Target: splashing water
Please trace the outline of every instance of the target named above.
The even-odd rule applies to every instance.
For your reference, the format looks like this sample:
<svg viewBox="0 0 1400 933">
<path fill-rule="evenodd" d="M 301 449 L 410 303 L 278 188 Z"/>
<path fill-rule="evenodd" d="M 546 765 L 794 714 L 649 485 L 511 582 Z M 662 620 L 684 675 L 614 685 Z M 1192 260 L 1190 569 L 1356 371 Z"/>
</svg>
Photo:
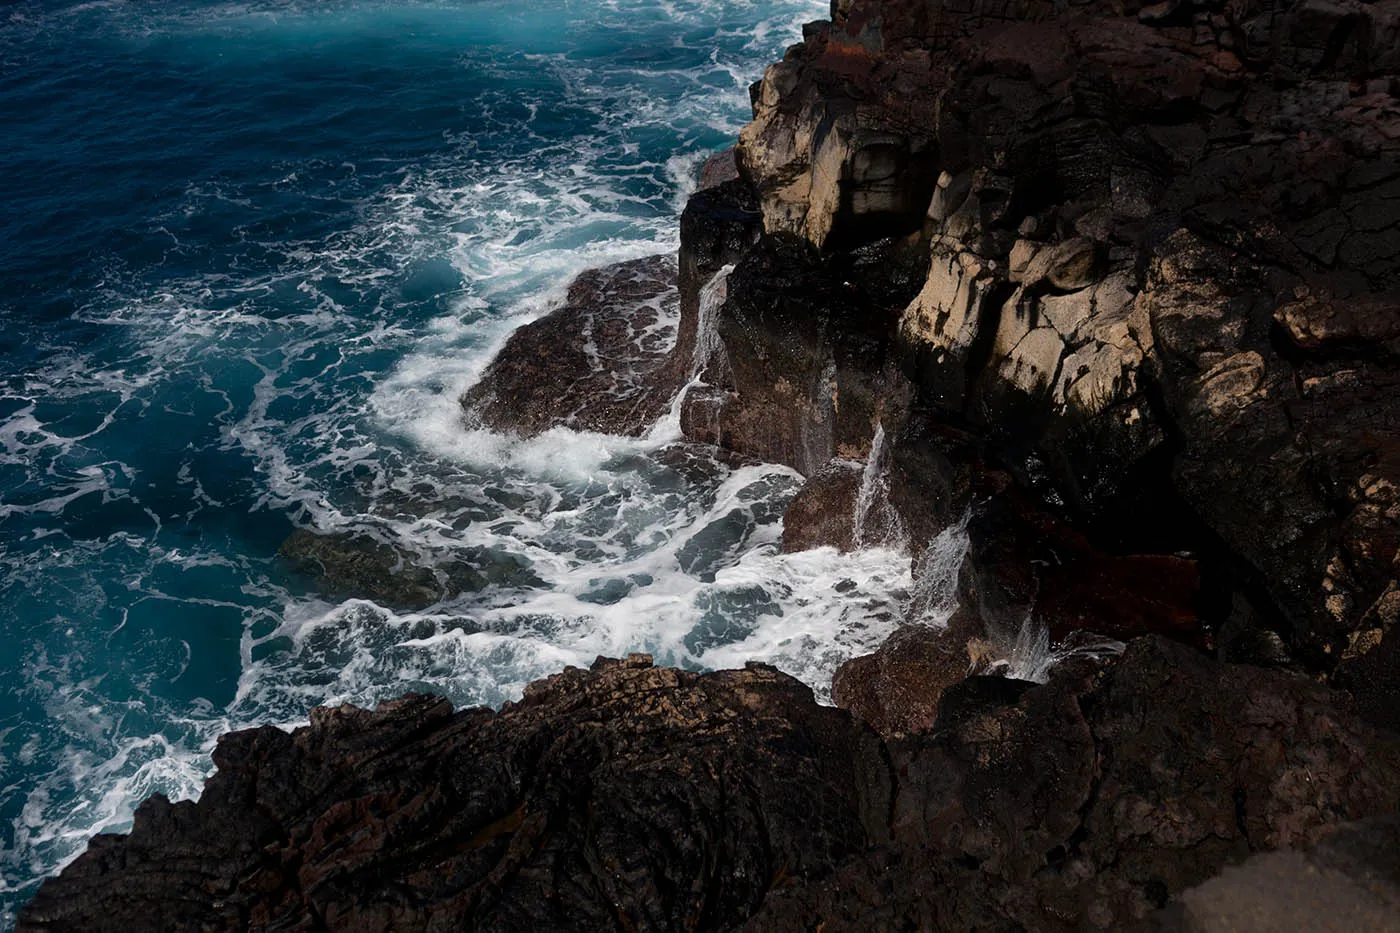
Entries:
<svg viewBox="0 0 1400 933">
<path fill-rule="evenodd" d="M 718 333 L 718 313 L 727 297 L 727 281 L 735 266 L 729 264 L 718 270 L 702 288 L 698 297 L 697 326 L 694 351 L 689 372 L 689 379 L 673 399 L 667 413 L 652 427 L 647 436 L 651 441 L 673 441 L 682 437 L 681 421 L 684 405 L 692 390 L 706 383 L 706 378 L 713 367 L 722 368 L 728 365 L 724 347 Z M 713 435 L 718 436 L 717 426 L 712 426 Z"/>
<path fill-rule="evenodd" d="M 1127 648 L 1122 642 L 1082 632 L 1073 632 L 1063 643 L 1051 645 L 1048 626 L 1028 614 L 1018 630 L 1017 635 L 1006 656 L 991 663 L 985 672 L 1000 674 L 1005 677 L 1041 683 L 1047 682 L 1051 672 L 1056 666 L 1073 658 L 1099 659 L 1119 655 Z"/>
<path fill-rule="evenodd" d="M 972 512 L 968 509 L 958 522 L 942 530 L 918 556 L 913 572 L 914 583 L 906 614 L 911 623 L 944 628 L 958 607 L 958 575 L 969 546 L 968 527 Z"/>
<path fill-rule="evenodd" d="M 862 478 L 856 500 L 853 521 L 853 538 L 857 548 L 880 546 L 901 550 L 907 549 L 908 543 L 902 520 L 890 501 L 887 442 L 883 424 L 877 420 L 876 429 L 862 474 Z"/>
<path fill-rule="evenodd" d="M 695 351 L 691 372 L 694 377 L 701 377 L 712 367 L 726 368 L 728 364 L 725 348 L 718 331 L 718 321 L 719 311 L 727 298 L 729 278 L 734 269 L 733 263 L 721 268 L 702 289 L 699 296 L 699 302 Z"/>
</svg>

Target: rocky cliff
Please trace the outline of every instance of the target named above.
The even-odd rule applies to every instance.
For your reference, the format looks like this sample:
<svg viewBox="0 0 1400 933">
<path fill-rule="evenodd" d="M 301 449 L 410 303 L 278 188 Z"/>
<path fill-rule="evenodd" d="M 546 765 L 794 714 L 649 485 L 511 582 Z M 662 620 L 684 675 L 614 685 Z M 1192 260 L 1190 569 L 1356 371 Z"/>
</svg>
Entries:
<svg viewBox="0 0 1400 933">
<path fill-rule="evenodd" d="M 1001 2 L 836 2 L 830 23 L 815 23 L 754 90 L 755 121 L 741 134 L 737 164 L 758 199 L 765 238 L 734 270 L 722 329 L 746 348 L 732 375 L 733 444 L 805 468 L 866 442 L 880 419 L 926 483 L 930 459 L 967 459 L 967 445 L 946 438 L 956 428 L 1044 505 L 1114 550 L 1191 548 L 1224 586 L 1210 620 L 1227 642 L 1256 625 L 1278 632 L 1294 660 L 1320 670 L 1368 665 L 1400 612 L 1400 201 L 1399 4 L 1350 2 L 1005 3 Z M 781 419 L 780 389 L 837 413 L 798 450 L 750 423 Z M 790 343 L 784 308 L 796 302 L 823 321 L 795 377 L 782 354 Z"/>
<path fill-rule="evenodd" d="M 792 466 L 809 478 L 785 517 L 784 547 L 907 545 L 919 583 L 943 573 L 948 529 L 968 536 L 952 620 L 913 625 L 836 675 L 836 709 L 817 707 L 806 687 L 766 667 L 702 675 L 609 660 L 538 683 L 498 714 L 413 696 L 375 710 L 320 710 L 292 736 L 270 728 L 226 737 L 200 803 L 147 802 L 128 837 L 102 837 L 26 908 L 20 929 L 243 929 L 1262 930 L 1293 922 L 1392 930 L 1400 901 L 1400 693 L 1400 0 L 1305 0 L 1133 3 L 951 0 L 841 0 L 753 89 L 754 119 L 684 212 L 680 254 L 587 273 L 554 315 L 518 333 L 463 402 L 470 420 L 526 434 L 560 425 L 641 434 L 672 404 L 688 440 Z M 336 548 L 300 542 L 336 586 L 381 582 L 376 551 L 336 576 Z"/>
</svg>

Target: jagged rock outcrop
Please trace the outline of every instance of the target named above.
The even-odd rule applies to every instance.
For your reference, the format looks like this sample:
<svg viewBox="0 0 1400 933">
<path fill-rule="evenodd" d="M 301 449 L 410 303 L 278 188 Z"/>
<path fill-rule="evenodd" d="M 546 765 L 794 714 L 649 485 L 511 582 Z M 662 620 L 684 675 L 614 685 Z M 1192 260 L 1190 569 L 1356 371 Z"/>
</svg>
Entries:
<svg viewBox="0 0 1400 933">
<path fill-rule="evenodd" d="M 932 729 L 884 741 L 840 710 L 815 705 L 809 688 L 766 667 L 701 675 L 653 666 L 643 655 L 568 671 L 529 686 L 519 704 L 454 712 L 445 700 L 411 695 L 368 711 L 348 706 L 314 711 L 310 725 L 291 734 L 269 727 L 225 736 L 215 751 L 216 773 L 198 803 L 171 804 L 157 795 L 141 807 L 129 836 L 102 836 L 23 910 L 18 930 L 144 930 L 157 918 L 162 929 L 810 930 L 1124 927 L 1251 851 L 1295 848 L 1323 841 L 1338 824 L 1392 812 L 1400 802 L 1400 740 L 1378 734 L 1340 706 L 1331 692 L 1300 676 L 1214 662 L 1184 646 L 1143 638 L 1115 663 L 1063 666 L 1044 686 L 980 677 L 951 689 Z"/>
<path fill-rule="evenodd" d="M 754 90 L 754 121 L 741 133 L 737 167 L 757 193 L 769 242 L 738 264 L 720 327 L 762 364 L 736 369 L 731 407 L 748 419 L 732 442 L 777 438 L 766 451 L 802 469 L 815 468 L 878 416 L 894 435 L 909 418 L 953 425 L 977 435 L 989 456 L 1058 512 L 1126 551 L 1153 541 L 1122 542 L 1141 526 L 1163 525 L 1159 550 L 1173 551 L 1189 527 L 1191 550 L 1206 551 L 1214 576 L 1306 666 L 1330 670 L 1375 649 L 1395 627 L 1400 560 L 1400 337 L 1400 55 L 1400 7 L 1390 2 L 1291 0 L 1270 4 L 1184 0 L 1160 5 L 922 0 L 838 0 L 829 23 L 815 23 Z M 843 270 L 882 248 L 883 298 Z M 788 388 L 787 417 L 803 425 L 803 439 L 783 437 L 776 387 Z M 808 316 L 781 311 L 805 282 L 814 287 Z M 889 261 L 891 241 L 920 251 L 921 261 Z M 797 361 L 774 353 L 794 335 L 806 340 Z M 847 350 L 853 340 L 870 349 L 869 359 Z M 842 287 L 819 285 L 823 269 Z"/>
<path fill-rule="evenodd" d="M 688 374 L 673 363 L 680 313 L 676 260 L 668 256 L 655 256 L 583 272 L 570 286 L 563 306 L 515 331 L 475 385 L 461 399 L 469 421 L 526 437 L 556 426 L 623 435 L 642 435 L 664 414 Z"/>
<path fill-rule="evenodd" d="M 290 735 L 271 727 L 224 736 L 213 754 L 219 770 L 196 805 L 154 797 L 140 808 L 130 837 L 98 836 L 86 854 L 27 906 L 20 930 L 146 930 L 154 917 L 168 930 L 321 929 L 352 930 L 501 929 L 506 930 L 725 929 L 750 916 L 772 885 L 818 875 L 883 832 L 890 783 L 878 741 L 837 710 L 816 706 L 807 687 L 768 668 L 700 675 L 653 667 L 644 655 L 623 661 L 599 661 L 591 672 L 574 669 L 529 686 L 522 700 L 501 710 L 453 710 L 443 699 L 411 695 L 371 711 L 347 707 L 314 710 L 311 725 Z"/>
</svg>

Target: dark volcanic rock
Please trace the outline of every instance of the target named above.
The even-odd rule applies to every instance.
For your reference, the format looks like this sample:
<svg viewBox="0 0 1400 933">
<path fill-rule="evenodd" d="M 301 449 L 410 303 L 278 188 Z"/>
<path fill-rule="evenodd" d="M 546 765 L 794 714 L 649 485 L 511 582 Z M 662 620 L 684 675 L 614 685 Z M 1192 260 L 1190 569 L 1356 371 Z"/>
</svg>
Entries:
<svg viewBox="0 0 1400 933">
<path fill-rule="evenodd" d="M 521 557 L 482 548 L 459 547 L 422 553 L 393 544 L 370 531 L 321 533 L 299 528 L 283 544 L 278 552 L 295 571 L 312 576 L 321 590 L 335 597 L 366 598 L 389 608 L 420 609 L 464 593 L 482 590 L 491 585 L 536 586 L 542 583 Z"/>
<path fill-rule="evenodd" d="M 1010 483 L 1009 478 L 992 473 L 981 476 L 982 489 L 996 490 L 975 502 L 968 522 L 969 550 L 961 582 L 961 603 L 988 621 L 1012 631 L 1030 616 L 1044 624 L 1055 641 L 1082 630 L 1124 641 L 1145 634 L 1159 634 L 1203 645 L 1199 608 L 1201 581 L 1195 561 L 1172 555 L 1110 555 L 1098 549 L 1084 536 L 1053 515 L 1037 507 Z"/>
<path fill-rule="evenodd" d="M 715 426 L 707 433 L 731 449 L 811 474 L 832 458 L 856 459 L 867 454 L 878 423 L 888 414 L 897 418 L 908 403 L 909 387 L 888 353 L 894 337 L 891 315 L 881 313 L 857 274 L 862 267 L 870 280 L 886 282 L 900 244 L 886 242 L 876 258 L 857 256 L 854 263 L 836 266 L 824 261 L 809 245 L 790 238 L 768 238 L 748 249 L 727 280 L 727 297 L 718 311 L 716 330 L 726 354 L 725 395 L 698 396 L 691 404 L 708 406 L 703 415 L 690 415 L 687 424 Z M 900 304 L 886 296 L 885 312 Z"/>
<path fill-rule="evenodd" d="M 822 258 L 804 258 L 790 245 L 760 247 L 738 265 L 762 281 L 736 281 L 724 337 L 742 345 L 730 409 L 739 423 L 725 441 L 813 469 L 874 409 L 859 387 L 915 402 L 919 417 L 974 432 L 994 461 L 1061 515 L 1112 539 L 1163 527 L 1138 545 L 1170 554 L 1187 525 L 1225 578 L 1314 670 L 1380 644 L 1377 618 L 1400 575 L 1400 354 L 1400 57 L 1394 52 L 1398 17 L 1388 3 L 1169 4 L 934 2 L 919 0 L 843 0 L 764 76 L 737 151 L 740 174 L 758 192 L 766 234 L 801 241 Z M 870 244 L 907 235 L 924 251 L 923 276 L 899 306 L 878 300 L 846 270 Z M 843 344 L 891 331 L 908 386 L 889 376 L 879 337 L 841 359 Z"/>
<path fill-rule="evenodd" d="M 706 159 L 701 168 L 699 180 L 699 186 L 702 190 L 716 187 L 737 180 L 739 177 L 734 147 L 731 147 L 713 155 Z"/>
<path fill-rule="evenodd" d="M 885 742 L 838 710 L 816 706 L 807 687 L 766 667 L 703 675 L 651 667 L 645 658 L 602 662 L 536 683 L 498 714 L 480 708 L 454 713 L 444 700 L 412 695 L 370 711 L 347 707 L 314 710 L 311 725 L 290 735 L 270 727 L 226 736 L 214 752 L 218 770 L 198 803 L 170 804 L 157 795 L 140 808 L 130 836 L 102 836 L 24 909 L 19 931 L 147 929 L 155 916 L 166 930 L 284 929 L 835 930 L 1065 929 L 1127 926 L 1251 851 L 1312 846 L 1338 824 L 1393 812 L 1400 802 L 1400 741 L 1378 734 L 1337 705 L 1331 692 L 1297 675 L 1221 664 L 1171 642 L 1143 638 L 1114 664 L 1067 665 L 1042 686 L 977 678 L 949 691 L 935 728 Z"/>
<path fill-rule="evenodd" d="M 1392 812 L 1400 798 L 1400 746 L 1335 707 L 1332 694 L 1299 676 L 1212 662 L 1185 647 L 1152 638 L 1139 640 L 1111 667 L 1066 665 L 1044 685 L 989 693 L 978 683 L 975 703 L 951 690 L 949 716 L 931 733 L 892 740 L 888 745 L 898 784 L 892 815 L 892 843 L 852 859 L 816 883 L 772 891 L 747 930 L 913 930 L 1125 928 L 1148 917 L 1173 894 L 1214 876 L 1226 862 L 1255 850 L 1303 846 L 1319 841 L 1338 823 Z"/>
<path fill-rule="evenodd" d="M 669 256 L 656 256 L 583 272 L 571 285 L 564 306 L 517 330 L 462 401 L 470 419 L 496 430 L 530 436 L 556 426 L 623 435 L 642 435 L 664 414 L 687 374 L 671 363 L 677 338 L 679 308 L 676 261 Z"/>
<path fill-rule="evenodd" d="M 152 798 L 139 811 L 130 837 L 99 836 L 59 880 L 48 883 L 25 911 L 20 930 L 139 930 L 158 917 L 167 930 L 315 929 L 675 930 L 728 928 L 753 913 L 772 884 L 799 884 L 867 846 L 872 834 L 883 834 L 891 784 L 874 735 L 852 726 L 844 713 L 815 705 L 806 687 L 767 668 L 703 675 L 651 668 L 648 658 L 598 662 L 592 672 L 571 670 L 529 687 L 523 700 L 496 714 L 478 708 L 455 713 L 445 700 L 412 695 L 370 711 L 347 707 L 315 710 L 311 726 L 289 735 L 271 727 L 224 736 L 214 754 L 219 770 L 197 805 Z"/>
</svg>

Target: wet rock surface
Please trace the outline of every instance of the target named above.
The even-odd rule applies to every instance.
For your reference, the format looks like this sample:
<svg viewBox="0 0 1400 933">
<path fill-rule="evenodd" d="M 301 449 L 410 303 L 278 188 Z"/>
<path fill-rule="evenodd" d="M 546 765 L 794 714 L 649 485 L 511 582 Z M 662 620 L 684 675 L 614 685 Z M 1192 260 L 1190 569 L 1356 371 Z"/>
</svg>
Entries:
<svg viewBox="0 0 1400 933">
<path fill-rule="evenodd" d="M 668 256 L 652 256 L 582 273 L 570 286 L 563 306 L 514 332 L 482 377 L 461 399 L 469 422 L 526 437 L 557 427 L 625 435 L 642 435 L 664 414 L 683 381 L 681 371 L 671 363 L 679 324 L 676 260 Z"/>
<path fill-rule="evenodd" d="M 47 882 L 20 918 L 19 930 L 141 930 L 157 915 L 165 929 L 751 929 L 758 930 L 1120 927 L 1140 920 L 1251 851 L 1307 847 L 1324 840 L 1341 823 L 1392 812 L 1400 801 L 1400 744 L 1359 721 L 1326 689 L 1297 675 L 1218 663 L 1182 646 L 1149 637 L 1133 643 L 1118 662 L 1064 665 L 1043 686 L 979 677 L 953 688 L 931 728 L 885 741 L 838 709 L 816 706 L 807 687 L 767 667 L 700 675 L 652 666 L 642 655 L 570 670 L 530 686 L 516 705 L 454 712 L 442 699 L 411 695 L 369 711 L 348 707 L 315 710 L 310 726 L 289 734 L 269 727 L 225 736 L 214 753 L 218 770 L 198 803 L 146 802 L 129 836 L 102 836 L 58 878 Z"/>
<path fill-rule="evenodd" d="M 782 546 L 784 551 L 793 552 L 828 546 L 847 552 L 855 548 L 855 518 L 864 465 L 861 461 L 836 459 L 829 462 L 817 471 L 807 480 L 784 512 Z"/>
<path fill-rule="evenodd" d="M 367 599 L 393 609 L 422 609 L 466 592 L 476 592 L 492 585 L 533 586 L 542 583 L 522 558 L 481 548 L 465 547 L 444 548 L 428 554 L 408 549 L 368 531 L 317 532 L 301 528 L 288 537 L 278 552 L 292 570 L 311 579 L 317 588 L 332 597 Z"/>
</svg>

